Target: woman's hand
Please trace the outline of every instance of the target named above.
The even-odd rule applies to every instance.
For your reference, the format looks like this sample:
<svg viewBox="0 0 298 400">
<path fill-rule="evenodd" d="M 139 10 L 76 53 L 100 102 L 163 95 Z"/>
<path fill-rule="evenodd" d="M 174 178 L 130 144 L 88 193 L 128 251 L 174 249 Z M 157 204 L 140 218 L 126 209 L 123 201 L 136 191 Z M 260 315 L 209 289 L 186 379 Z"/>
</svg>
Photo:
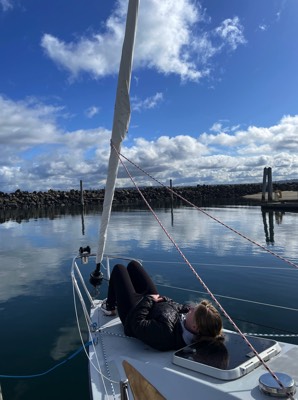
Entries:
<svg viewBox="0 0 298 400">
<path fill-rule="evenodd" d="M 160 302 L 164 301 L 164 298 L 158 294 L 150 294 L 152 295 L 148 295 L 156 302 Z"/>
</svg>

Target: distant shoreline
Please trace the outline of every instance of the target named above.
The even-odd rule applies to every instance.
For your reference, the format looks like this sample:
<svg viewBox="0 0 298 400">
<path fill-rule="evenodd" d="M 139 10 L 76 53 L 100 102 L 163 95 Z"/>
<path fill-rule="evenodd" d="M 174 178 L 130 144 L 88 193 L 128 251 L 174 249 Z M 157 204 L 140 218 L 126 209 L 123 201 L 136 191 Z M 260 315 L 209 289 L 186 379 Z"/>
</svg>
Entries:
<svg viewBox="0 0 298 400">
<path fill-rule="evenodd" d="M 174 191 L 189 201 L 199 205 L 212 202 L 218 204 L 224 204 L 228 201 L 236 202 L 245 199 L 259 202 L 262 189 L 262 183 L 257 184 L 203 185 L 173 187 Z M 49 190 L 46 192 L 37 191 L 31 192 L 18 190 L 12 193 L 6 193 L 0 192 L 0 210 L 9 210 L 39 208 L 64 207 L 78 206 L 82 205 L 81 200 L 81 191 L 72 189 L 68 191 L 54 190 Z M 122 188 L 116 189 L 113 204 L 118 205 L 136 205 L 142 202 L 139 194 L 135 188 Z M 145 197 L 151 202 L 168 203 L 172 201 L 171 193 L 165 187 L 146 187 L 141 189 Z M 104 189 L 96 190 L 92 190 L 88 189 L 83 191 L 84 205 L 102 205 L 104 196 Z M 298 182 L 288 182 L 286 183 L 273 183 L 273 191 L 298 191 Z M 179 202 L 182 200 L 173 195 L 173 203 Z"/>
</svg>

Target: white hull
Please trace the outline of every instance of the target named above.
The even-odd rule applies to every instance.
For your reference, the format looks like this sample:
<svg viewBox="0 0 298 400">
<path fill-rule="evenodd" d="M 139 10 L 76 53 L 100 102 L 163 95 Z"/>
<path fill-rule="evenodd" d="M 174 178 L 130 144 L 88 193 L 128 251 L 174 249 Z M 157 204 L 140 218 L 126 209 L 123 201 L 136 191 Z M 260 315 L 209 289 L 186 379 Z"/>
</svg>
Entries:
<svg viewBox="0 0 298 400">
<path fill-rule="evenodd" d="M 254 399 L 264 399 L 269 398 L 258 389 L 259 377 L 267 372 L 264 366 L 260 366 L 241 378 L 230 381 L 220 380 L 173 364 L 173 351 L 163 352 L 155 350 L 136 339 L 124 336 L 122 325 L 118 317 L 108 317 L 103 315 L 98 304 L 91 312 L 92 322 L 96 324 L 99 331 L 91 335 L 96 344 L 90 347 L 90 375 L 93 400 L 114 399 L 120 399 L 120 389 L 119 382 L 127 379 L 122 363 L 125 359 L 134 367 L 167 399 L 171 400 L 192 399 L 198 398 L 206 400 L 210 399 L 239 399 L 243 400 Z M 298 346 L 280 342 L 281 352 L 266 364 L 273 370 L 289 374 L 297 383 L 298 379 Z M 98 360 L 101 373 L 98 372 Z"/>
<path fill-rule="evenodd" d="M 155 350 L 137 339 L 125 336 L 123 327 L 118 317 L 105 316 L 100 309 L 101 300 L 93 300 L 89 293 L 89 299 L 92 305 L 89 316 L 89 307 L 83 300 L 88 285 L 83 283 L 76 260 L 74 260 L 72 271 L 72 279 L 76 294 L 82 304 L 89 332 L 89 338 L 92 343 L 89 347 L 89 364 L 91 395 L 93 400 L 121 399 L 120 382 L 128 381 L 123 365 L 123 361 L 127 361 L 134 368 L 152 385 L 156 388 L 163 398 L 170 400 L 193 399 L 198 398 L 206 400 L 223 399 L 264 400 L 269 398 L 259 388 L 259 378 L 268 372 L 263 365 L 255 357 L 250 360 L 256 360 L 257 366 L 253 368 L 239 368 L 244 375 L 236 379 L 226 380 L 217 378 L 174 364 L 173 359 L 174 351 L 162 352 Z M 288 343 L 278 342 L 277 347 L 270 353 L 272 358 L 265 364 L 275 373 L 281 373 L 289 375 L 298 384 L 298 346 Z M 261 357 L 267 360 L 268 356 L 261 352 Z M 148 399 L 153 400 L 152 397 L 142 397 L 142 400 Z M 134 399 L 131 392 L 129 399 Z M 109 275 L 109 266 L 106 273 Z M 292 399 L 297 397 L 288 397 Z"/>
</svg>

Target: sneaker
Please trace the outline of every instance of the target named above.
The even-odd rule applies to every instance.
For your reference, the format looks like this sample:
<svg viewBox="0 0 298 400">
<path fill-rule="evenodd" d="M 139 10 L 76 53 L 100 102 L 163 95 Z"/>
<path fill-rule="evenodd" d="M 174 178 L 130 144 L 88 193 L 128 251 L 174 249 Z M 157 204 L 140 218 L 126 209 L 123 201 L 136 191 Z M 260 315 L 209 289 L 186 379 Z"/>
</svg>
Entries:
<svg viewBox="0 0 298 400">
<path fill-rule="evenodd" d="M 115 316 L 116 314 L 116 308 L 111 306 L 107 303 L 107 299 L 103 300 L 103 301 L 101 305 L 101 309 L 104 314 L 108 316 Z"/>
</svg>

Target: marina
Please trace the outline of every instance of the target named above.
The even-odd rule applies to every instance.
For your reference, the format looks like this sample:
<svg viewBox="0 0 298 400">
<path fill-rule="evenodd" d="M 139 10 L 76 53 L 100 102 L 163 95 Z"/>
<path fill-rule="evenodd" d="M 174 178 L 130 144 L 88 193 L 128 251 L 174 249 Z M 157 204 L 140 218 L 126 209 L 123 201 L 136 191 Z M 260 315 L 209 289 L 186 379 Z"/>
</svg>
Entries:
<svg viewBox="0 0 298 400">
<path fill-rule="evenodd" d="M 24 60 L 30 60 L 27 76 L 4 64 L 8 95 L 0 97 L 5 116 L 1 131 L 5 148 L 2 172 L 4 192 L 0 193 L 0 259 L 1 362 L 0 367 L 1 398 L 20 400 L 80 399 L 103 400 L 177 400 L 201 397 L 205 400 L 264 400 L 269 396 L 281 399 L 296 400 L 298 384 L 298 320 L 297 316 L 298 252 L 296 233 L 298 224 L 298 188 L 295 173 L 295 144 L 297 121 L 290 94 L 277 106 L 271 83 L 262 71 L 273 70 L 275 78 L 274 94 L 289 75 L 293 50 L 277 40 L 286 31 L 293 13 L 289 4 L 271 10 L 262 24 L 254 16 L 265 15 L 264 10 L 231 3 L 229 8 L 209 5 L 212 15 L 197 1 L 167 2 L 125 0 L 95 8 L 90 3 L 87 8 L 73 7 L 68 15 L 68 23 L 56 16 L 56 7 L 49 7 L 43 21 L 44 11 L 34 3 L 22 11 L 10 1 L 2 3 L 3 21 L 8 34 L 11 26 L 27 32 L 30 39 L 19 43 Z M 272 38 L 279 62 L 263 50 L 273 46 L 263 38 Z M 263 184 L 228 184 L 232 182 L 259 181 L 259 168 L 263 168 Z M 44 88 L 34 77 L 41 67 L 46 78 Z M 30 31 L 32 14 L 40 24 Z M 279 181 L 273 183 L 272 166 Z M 249 68 L 249 60 L 254 60 L 254 68 Z M 286 43 L 295 43 L 289 35 Z M 72 189 L 80 181 L 80 190 Z"/>
<path fill-rule="evenodd" d="M 83 224 L 80 209 L 67 214 L 63 212 L 40 218 L 33 214 L 21 222 L 9 220 L 0 224 L 0 241 L 6 245 L 1 247 L 0 254 L 2 262 L 0 286 L 1 312 L 1 374 L 16 376 L 41 373 L 60 363 L 81 348 L 81 340 L 78 333 L 73 305 L 69 258 L 76 255 L 79 247 L 89 244 L 92 250 L 97 248 L 96 237 L 101 216 L 99 211 L 85 209 Z M 188 207 L 173 209 L 173 219 L 169 208 L 157 209 L 157 214 L 201 275 L 244 332 L 279 336 L 270 338 L 298 344 L 297 293 L 298 277 L 295 269 L 223 228 L 203 215 Z M 198 301 L 206 295 L 167 241 L 164 234 L 157 229 L 151 215 L 142 209 L 124 209 L 113 213 L 110 228 L 110 241 L 107 249 L 109 253 L 135 254 L 143 263 L 162 293 L 180 302 Z M 273 212 L 271 221 L 267 212 L 264 217 L 259 207 L 231 206 L 204 208 L 207 212 L 271 250 L 297 264 L 298 260 L 297 236 L 298 220 L 296 213 L 286 212 L 280 218 Z M 82 350 L 78 355 L 51 372 L 40 377 L 32 378 L 1 379 L 3 399 L 39 400 L 42 390 L 44 400 L 70 397 L 76 400 L 89 397 L 88 368 L 88 359 Z M 107 285 L 104 281 L 100 289 L 101 296 L 106 296 Z M 83 272 L 87 280 L 91 270 L 87 265 Z M 88 341 L 87 330 L 84 335 L 84 340 Z M 12 348 L 6 343 L 14 343 Z"/>
<path fill-rule="evenodd" d="M 274 201 L 268 199 L 268 192 L 266 195 L 264 201 L 262 198 L 262 193 L 260 193 L 249 195 L 245 195 L 244 198 L 258 202 L 261 206 L 262 210 L 285 211 L 289 211 L 298 212 L 298 191 L 279 191 L 281 190 L 274 192 L 273 197 Z"/>
</svg>

